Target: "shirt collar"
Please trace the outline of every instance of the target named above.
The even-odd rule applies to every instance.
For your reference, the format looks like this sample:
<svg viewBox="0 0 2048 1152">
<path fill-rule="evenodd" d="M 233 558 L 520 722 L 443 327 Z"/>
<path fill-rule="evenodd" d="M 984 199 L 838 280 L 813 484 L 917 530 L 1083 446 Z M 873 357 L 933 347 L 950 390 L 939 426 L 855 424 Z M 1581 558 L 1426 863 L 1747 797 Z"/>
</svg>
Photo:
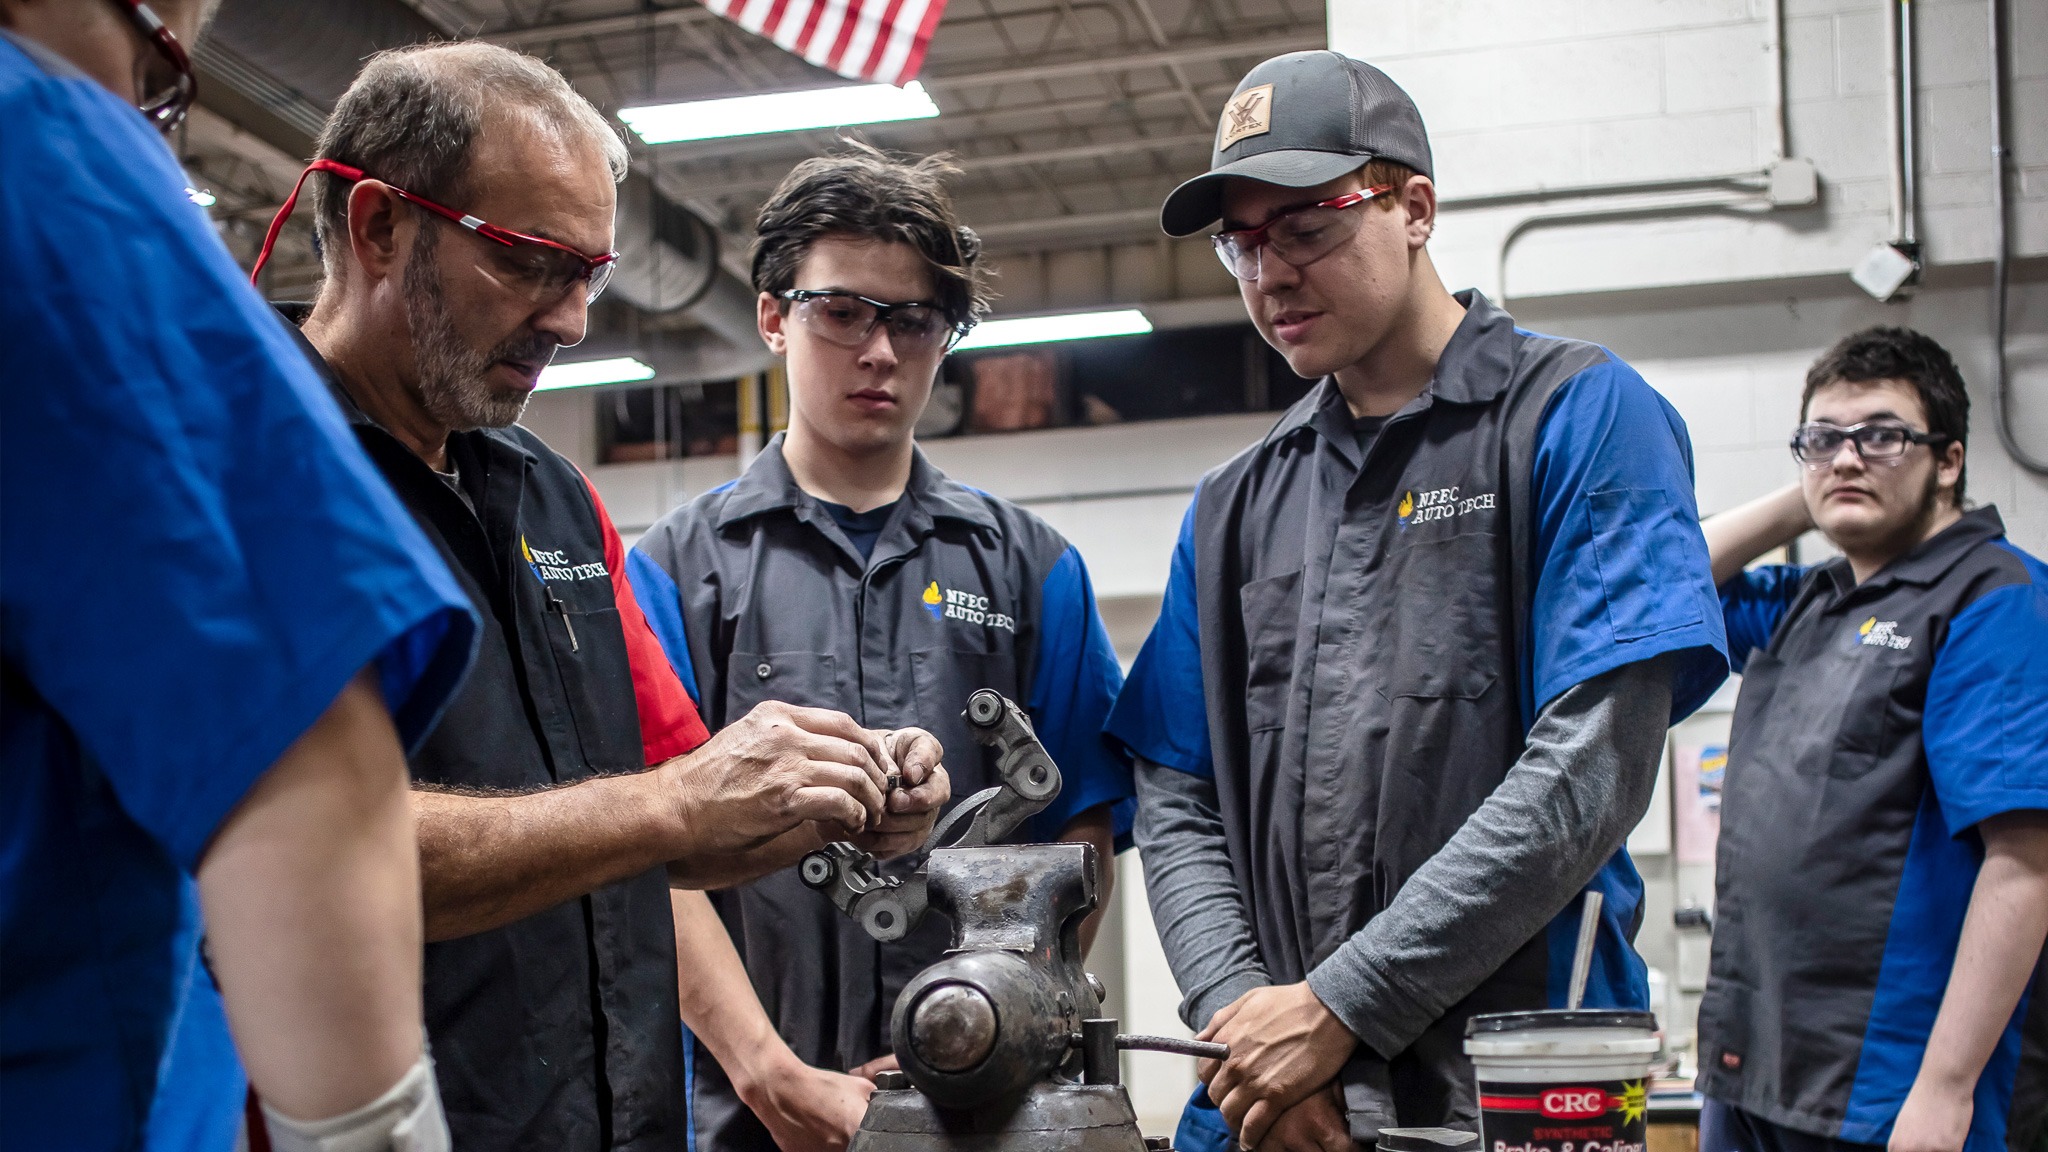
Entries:
<svg viewBox="0 0 2048 1152">
<path fill-rule="evenodd" d="M 1940 581 L 1962 559 L 1979 545 L 2005 536 L 2002 519 L 1995 506 L 1987 505 L 1963 513 L 1960 519 L 1876 573 L 1868 580 L 1852 587 L 1853 575 L 1848 561 L 1842 557 L 1829 562 L 1825 572 L 1833 582 L 1838 596 L 1884 589 L 1899 584 L 1930 586 Z"/>
<path fill-rule="evenodd" d="M 1403 407 L 1402 412 L 1436 401 L 1464 404 L 1489 404 L 1508 388 L 1514 361 L 1514 323 L 1510 315 L 1473 288 L 1453 294 L 1466 313 L 1439 357 L 1433 377 L 1420 397 Z M 1312 428 L 1340 449 L 1356 443 L 1351 412 L 1332 376 L 1326 376 L 1286 413 L 1265 438 L 1268 445 L 1276 444 L 1304 428 Z"/>
<path fill-rule="evenodd" d="M 720 529 L 746 519 L 783 510 L 803 510 L 817 503 L 816 498 L 803 491 L 793 477 L 783 453 L 785 433 L 778 433 L 764 448 L 730 490 L 719 519 Z M 911 470 L 904 494 L 910 505 L 905 512 L 920 512 L 927 528 L 931 520 L 946 519 L 961 521 L 994 531 L 999 525 L 984 500 L 972 490 L 948 478 L 930 463 L 914 445 Z"/>
</svg>

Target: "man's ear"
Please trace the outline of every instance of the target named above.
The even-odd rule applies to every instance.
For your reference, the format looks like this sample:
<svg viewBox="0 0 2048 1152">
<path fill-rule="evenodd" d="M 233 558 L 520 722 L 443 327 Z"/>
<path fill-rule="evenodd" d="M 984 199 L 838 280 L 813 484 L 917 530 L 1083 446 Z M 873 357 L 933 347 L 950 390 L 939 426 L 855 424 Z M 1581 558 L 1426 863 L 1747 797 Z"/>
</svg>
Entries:
<svg viewBox="0 0 2048 1152">
<path fill-rule="evenodd" d="M 1954 489 L 1964 470 L 1966 448 L 1960 441 L 1950 441 L 1944 444 L 1941 458 L 1937 462 L 1937 486 L 1952 505 L 1959 508 L 1961 503 L 1955 498 Z"/>
<path fill-rule="evenodd" d="M 770 352 L 778 357 L 787 355 L 787 340 L 786 329 L 788 318 L 776 297 L 765 291 L 758 294 L 757 303 L 757 328 Z"/>
<path fill-rule="evenodd" d="M 1427 243 L 1433 231 L 1437 207 L 1437 199 L 1433 183 L 1429 177 L 1418 174 L 1409 178 L 1405 185 L 1394 194 L 1400 197 L 1401 210 L 1407 214 L 1407 236 L 1410 249 L 1419 249 Z"/>
<path fill-rule="evenodd" d="M 388 278 L 403 263 L 400 237 L 399 198 L 388 185 L 374 179 L 365 179 L 355 183 L 350 189 L 347 201 L 347 220 L 350 248 L 356 262 L 373 281 Z"/>
</svg>

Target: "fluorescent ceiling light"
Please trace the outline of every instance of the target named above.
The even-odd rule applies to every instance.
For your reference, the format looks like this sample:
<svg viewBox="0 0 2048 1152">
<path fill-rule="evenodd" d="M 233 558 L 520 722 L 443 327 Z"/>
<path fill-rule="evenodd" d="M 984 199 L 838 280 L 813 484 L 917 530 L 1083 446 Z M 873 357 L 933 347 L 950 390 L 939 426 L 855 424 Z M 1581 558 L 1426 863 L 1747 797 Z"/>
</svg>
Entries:
<svg viewBox="0 0 2048 1152">
<path fill-rule="evenodd" d="M 939 111 L 921 84 L 914 81 L 900 88 L 887 84 L 842 86 L 620 109 L 618 115 L 647 145 L 938 117 Z"/>
<path fill-rule="evenodd" d="M 188 199 L 196 205 L 204 208 L 213 206 L 217 201 L 217 197 L 208 190 L 188 186 L 185 190 Z"/>
<path fill-rule="evenodd" d="M 1150 333 L 1154 328 L 1145 315 L 1136 308 L 1106 311 L 1017 318 L 982 322 L 956 346 L 956 350 L 968 351 L 986 348 Z"/>
<path fill-rule="evenodd" d="M 653 377 L 656 373 L 654 368 L 630 355 L 589 361 L 552 364 L 542 369 L 535 391 L 585 387 L 645 380 Z"/>
</svg>

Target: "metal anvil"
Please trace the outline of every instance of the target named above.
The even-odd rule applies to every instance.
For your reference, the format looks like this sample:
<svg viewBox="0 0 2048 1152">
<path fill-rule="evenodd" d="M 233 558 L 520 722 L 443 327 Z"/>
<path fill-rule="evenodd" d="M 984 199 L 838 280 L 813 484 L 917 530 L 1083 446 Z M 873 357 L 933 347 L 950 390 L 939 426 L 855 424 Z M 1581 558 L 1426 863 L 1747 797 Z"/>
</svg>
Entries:
<svg viewBox="0 0 2048 1152">
<path fill-rule="evenodd" d="M 1098 902 L 1095 847 L 1085 844 L 996 845 L 1059 794 L 1061 777 L 1019 707 L 991 690 L 970 696 L 966 716 L 977 740 L 996 749 L 1001 783 L 956 805 L 920 850 L 924 863 L 905 879 L 885 877 L 865 852 L 839 843 L 805 857 L 800 874 L 881 942 L 902 938 L 932 909 L 953 922 L 952 946 L 943 958 L 910 981 L 895 1004 L 890 1034 L 902 1072 L 882 1074 L 849 1152 L 1145 1152 L 1170 1143 L 1142 1138 L 1119 1076 L 1119 1050 L 1142 1047 L 1220 1059 L 1228 1054 L 1222 1045 L 1116 1033 L 1116 1020 L 1099 1018 L 1103 987 L 1083 969 L 1079 927 Z"/>
</svg>

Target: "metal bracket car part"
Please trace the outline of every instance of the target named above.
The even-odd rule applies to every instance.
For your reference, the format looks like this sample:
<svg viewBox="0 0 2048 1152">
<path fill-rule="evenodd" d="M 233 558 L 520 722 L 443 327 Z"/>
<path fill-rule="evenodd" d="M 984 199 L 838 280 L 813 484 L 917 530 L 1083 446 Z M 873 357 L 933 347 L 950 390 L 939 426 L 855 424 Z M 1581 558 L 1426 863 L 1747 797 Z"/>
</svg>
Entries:
<svg viewBox="0 0 2048 1152">
<path fill-rule="evenodd" d="M 921 922 L 928 908 L 926 867 L 933 850 L 989 846 L 1007 838 L 1060 794 L 1062 781 L 1059 769 L 1036 736 L 1026 713 L 1019 706 L 991 689 L 981 689 L 970 695 L 964 715 L 974 740 L 995 750 L 997 773 L 1002 783 L 969 796 L 945 815 L 912 858 L 916 869 L 904 878 L 885 875 L 871 854 L 843 841 L 805 855 L 800 864 L 799 875 L 806 885 L 827 895 L 842 912 L 856 920 L 878 942 L 901 940 Z"/>
</svg>

